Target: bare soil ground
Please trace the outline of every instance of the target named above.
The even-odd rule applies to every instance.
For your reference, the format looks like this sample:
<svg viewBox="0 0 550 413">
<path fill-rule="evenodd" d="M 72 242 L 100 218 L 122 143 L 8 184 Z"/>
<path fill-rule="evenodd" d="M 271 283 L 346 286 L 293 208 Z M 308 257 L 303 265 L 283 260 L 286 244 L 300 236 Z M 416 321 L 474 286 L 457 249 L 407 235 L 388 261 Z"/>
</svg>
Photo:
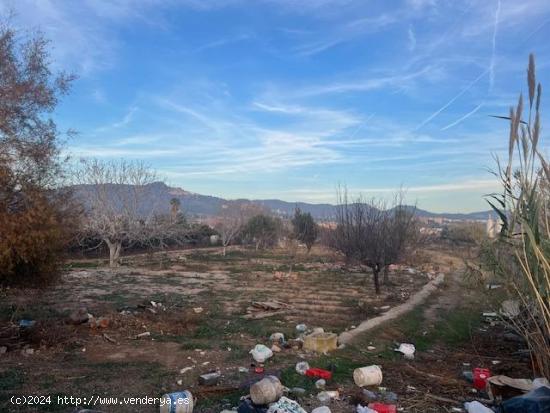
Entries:
<svg viewBox="0 0 550 413">
<path fill-rule="evenodd" d="M 471 396 L 470 385 L 461 379 L 462 363 L 527 373 L 526 362 L 512 355 L 518 343 L 494 341 L 501 327 L 481 325 L 480 313 L 485 304 L 463 281 L 459 271 L 460 258 L 430 250 L 412 271 L 404 267 L 391 272 L 391 283 L 378 298 L 374 294 L 371 277 L 358 268 L 347 267 L 340 257 L 325 250 L 315 249 L 312 254 L 299 253 L 293 260 L 285 250 L 260 252 L 234 248 L 224 258 L 216 248 L 130 256 L 118 270 L 108 270 L 100 260 L 72 261 L 60 284 L 46 291 L 3 290 L 0 306 L 0 344 L 8 347 L 7 353 L 0 355 L 0 411 L 48 411 L 73 412 L 76 406 L 59 405 L 57 396 L 157 397 L 167 392 L 189 389 L 198 397 L 195 412 L 218 412 L 236 405 L 251 383 L 269 372 L 278 375 L 287 387 L 299 386 L 307 390 L 299 400 L 308 411 L 319 404 L 313 382 L 295 373 L 294 366 L 297 361 L 308 360 L 312 366 L 333 369 L 334 377 L 327 386 L 340 389 L 341 400 L 331 402 L 332 412 L 353 412 L 358 390 L 350 376 L 355 367 L 373 364 L 383 365 L 384 386 L 400 395 L 399 405 L 409 412 L 450 411 L 453 403 L 441 403 L 441 397 L 457 400 Z M 271 332 L 283 332 L 288 339 L 296 336 L 295 324 L 301 323 L 339 333 L 383 311 L 381 307 L 398 305 L 419 289 L 438 271 L 451 275 L 433 298 L 402 319 L 362 335 L 346 348 L 321 356 L 294 349 L 285 349 L 267 361 L 264 373 L 240 373 L 238 367 L 251 367 L 250 349 L 257 343 L 268 344 Z M 288 312 L 260 320 L 242 319 L 251 301 L 275 300 L 291 304 Z M 65 322 L 70 313 L 84 305 L 90 314 L 108 319 L 106 328 L 90 328 L 88 324 L 75 326 Z M 35 406 L 15 406 L 9 402 L 12 395 L 51 395 L 53 402 Z M 158 412 L 157 405 L 109 405 L 94 407 L 105 412 Z M 405 361 L 393 350 L 394 342 L 413 342 L 419 353 L 414 361 Z M 198 375 L 216 369 L 222 372 L 221 383 L 215 387 L 197 386 Z M 20 319 L 35 319 L 36 325 L 28 331 L 17 326 Z M 376 351 L 366 351 L 367 345 L 375 345 Z M 492 359 L 502 362 L 493 367 Z M 135 338 L 146 332 L 151 335 Z M 432 392 L 438 399 L 429 398 Z"/>
</svg>

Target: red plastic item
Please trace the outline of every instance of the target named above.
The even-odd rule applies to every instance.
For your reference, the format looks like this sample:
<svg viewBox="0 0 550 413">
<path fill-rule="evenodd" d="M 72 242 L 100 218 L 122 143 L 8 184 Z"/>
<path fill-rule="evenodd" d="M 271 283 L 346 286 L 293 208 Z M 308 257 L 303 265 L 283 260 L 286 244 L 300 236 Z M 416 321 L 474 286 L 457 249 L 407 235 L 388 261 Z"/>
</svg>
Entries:
<svg viewBox="0 0 550 413">
<path fill-rule="evenodd" d="M 309 377 L 314 377 L 329 380 L 332 378 L 332 373 L 329 371 L 323 369 L 317 368 L 309 368 L 311 369 L 306 370 L 305 375 Z"/>
<path fill-rule="evenodd" d="M 265 369 L 263 367 L 259 366 L 260 367 L 255 367 L 254 371 L 256 372 L 254 373 L 260 374 L 264 373 Z"/>
<path fill-rule="evenodd" d="M 486 389 L 487 379 L 492 376 L 491 375 L 490 370 L 485 368 L 474 368 L 473 371 L 473 385 L 475 389 L 480 390 L 484 390 Z"/>
<path fill-rule="evenodd" d="M 396 405 L 391 405 L 379 403 L 370 403 L 367 407 L 379 413 L 397 413 L 397 409 Z"/>
</svg>

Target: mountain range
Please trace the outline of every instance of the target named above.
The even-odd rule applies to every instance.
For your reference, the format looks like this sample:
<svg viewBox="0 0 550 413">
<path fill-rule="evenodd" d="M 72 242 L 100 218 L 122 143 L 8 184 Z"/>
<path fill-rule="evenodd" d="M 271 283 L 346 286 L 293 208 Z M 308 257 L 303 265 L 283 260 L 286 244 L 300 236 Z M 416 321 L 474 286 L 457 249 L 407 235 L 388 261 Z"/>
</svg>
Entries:
<svg viewBox="0 0 550 413">
<path fill-rule="evenodd" d="M 169 212 L 171 198 L 179 199 L 183 211 L 187 216 L 204 218 L 218 215 L 222 205 L 230 203 L 244 204 L 253 203 L 261 206 L 275 214 L 282 217 L 289 217 L 293 215 L 296 208 L 300 208 L 303 212 L 309 212 L 316 220 L 330 220 L 335 214 L 335 205 L 326 203 L 289 202 L 275 199 L 259 200 L 255 199 L 251 200 L 245 199 L 228 200 L 218 197 L 193 193 L 177 187 L 171 187 L 162 182 L 150 183 L 147 191 L 149 199 L 145 201 L 144 210 L 153 205 L 162 212 Z M 469 213 L 435 213 L 416 208 L 416 212 L 420 218 L 441 218 L 457 220 L 486 220 L 491 211 L 484 211 Z M 77 185 L 72 188 L 77 195 L 88 190 L 86 185 Z"/>
</svg>

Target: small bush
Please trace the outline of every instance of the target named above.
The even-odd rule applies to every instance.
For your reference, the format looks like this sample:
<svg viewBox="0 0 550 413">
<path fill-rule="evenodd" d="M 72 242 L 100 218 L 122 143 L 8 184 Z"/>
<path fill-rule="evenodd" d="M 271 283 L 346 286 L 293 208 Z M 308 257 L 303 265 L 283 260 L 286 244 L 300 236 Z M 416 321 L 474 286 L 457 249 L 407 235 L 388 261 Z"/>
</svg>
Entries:
<svg viewBox="0 0 550 413">
<path fill-rule="evenodd" d="M 62 223 L 59 211 L 55 204 L 42 195 L 37 194 L 32 197 L 32 201 L 28 201 L 26 207 L 15 212 L 10 212 L 4 209 L 0 210 L 0 225 L 2 229 L 0 236 L 0 284 L 21 286 L 30 285 L 34 286 L 48 284 L 56 280 L 62 263 L 61 257 L 64 252 L 67 238 L 67 225 Z"/>
</svg>

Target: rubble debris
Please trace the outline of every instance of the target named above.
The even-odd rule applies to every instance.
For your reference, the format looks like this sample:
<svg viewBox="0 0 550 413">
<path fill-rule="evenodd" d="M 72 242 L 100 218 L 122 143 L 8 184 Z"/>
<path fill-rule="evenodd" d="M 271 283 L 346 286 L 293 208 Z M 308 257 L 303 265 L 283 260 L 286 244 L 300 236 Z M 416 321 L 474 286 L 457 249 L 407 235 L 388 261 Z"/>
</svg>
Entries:
<svg viewBox="0 0 550 413">
<path fill-rule="evenodd" d="M 250 388 L 250 396 L 254 404 L 263 405 L 271 403 L 276 401 L 280 399 L 283 394 L 283 387 L 281 383 L 277 377 L 273 376 L 268 376 L 253 384 Z"/>
<path fill-rule="evenodd" d="M 360 387 L 375 385 L 380 385 L 383 379 L 383 375 L 380 366 L 374 365 L 364 367 L 355 369 L 353 373 L 353 378 L 356 385 Z"/>
<path fill-rule="evenodd" d="M 298 362 L 295 367 L 295 369 L 298 374 L 305 375 L 306 373 L 306 371 L 310 369 L 310 367 L 308 363 L 304 361 L 300 362 Z"/>
<path fill-rule="evenodd" d="M 357 404 L 356 411 L 358 413 L 377 413 L 376 411 L 369 408 L 370 407 L 363 406 L 359 404 L 358 406 Z"/>
<path fill-rule="evenodd" d="M 407 343 L 401 343 L 400 346 L 394 351 L 400 352 L 404 355 L 406 359 L 414 359 L 415 347 L 413 344 Z"/>
<path fill-rule="evenodd" d="M 273 353 L 271 349 L 262 344 L 258 344 L 248 353 L 252 354 L 252 356 L 256 362 L 261 363 L 265 362 L 268 359 L 273 356 Z"/>
<path fill-rule="evenodd" d="M 188 371 L 192 370 L 194 368 L 191 366 L 189 367 L 185 367 L 180 370 L 180 374 L 184 374 Z"/>
<path fill-rule="evenodd" d="M 193 309 L 194 313 L 199 314 L 203 312 L 203 308 L 201 307 L 194 307 Z"/>
<path fill-rule="evenodd" d="M 504 316 L 511 319 L 515 318 L 520 315 L 520 305 L 518 301 L 516 300 L 509 299 L 502 302 L 501 306 L 500 313 Z"/>
<path fill-rule="evenodd" d="M 102 337 L 107 341 L 114 344 L 118 345 L 118 342 L 116 340 L 105 333 L 103 333 Z"/>
<path fill-rule="evenodd" d="M 214 386 L 218 383 L 221 376 L 220 372 L 216 371 L 212 372 L 200 375 L 198 380 L 200 385 L 210 386 Z"/>
<path fill-rule="evenodd" d="M 145 338 L 143 337 L 148 337 L 152 334 L 148 331 L 146 332 L 144 332 L 136 335 L 135 338 L 136 339 Z"/>
<path fill-rule="evenodd" d="M 337 335 L 333 333 L 325 332 L 321 333 L 312 333 L 304 337 L 303 349 L 313 351 L 320 353 L 326 353 L 337 349 Z"/>
<path fill-rule="evenodd" d="M 265 301 L 261 302 L 258 301 L 252 302 L 251 306 L 247 308 L 247 314 L 242 317 L 248 319 L 258 319 L 265 318 L 286 313 L 291 307 L 289 304 L 280 301 L 274 300 L 269 301 Z"/>
<path fill-rule="evenodd" d="M 307 329 L 307 328 L 306 324 L 300 324 L 296 325 L 296 331 L 300 333 L 304 333 Z"/>
<path fill-rule="evenodd" d="M 317 389 L 321 389 L 321 390 L 325 388 L 326 384 L 326 380 L 322 379 L 320 379 L 315 382 L 315 386 Z"/>
<path fill-rule="evenodd" d="M 269 406 L 267 413 L 307 413 L 296 401 L 286 398 L 288 397 L 283 396 L 277 401 Z"/>
<path fill-rule="evenodd" d="M 69 315 L 68 322 L 75 325 L 82 324 L 88 322 L 89 318 L 89 314 L 87 308 L 83 307 L 80 307 L 80 308 L 74 311 Z"/>
<path fill-rule="evenodd" d="M 323 391 L 319 393 L 318 392 L 317 398 L 320 402 L 325 403 L 329 402 L 331 399 L 335 399 L 339 397 L 339 392 L 337 391 Z"/>
<path fill-rule="evenodd" d="M 109 319 L 104 317 L 94 318 L 93 316 L 89 318 L 88 322 L 90 326 L 90 328 L 99 328 L 103 329 L 108 327 L 110 323 Z"/>
<path fill-rule="evenodd" d="M 301 396 L 305 394 L 306 392 L 306 390 L 302 388 L 298 387 L 294 387 L 289 389 L 289 393 L 294 395 L 297 396 Z"/>
<path fill-rule="evenodd" d="M 277 332 L 270 335 L 270 341 L 275 342 L 281 343 L 281 344 L 285 342 L 285 338 L 283 333 Z"/>
<path fill-rule="evenodd" d="M 3 354 L 7 352 L 8 348 L 5 346 L 0 346 L 0 354 Z"/>
<path fill-rule="evenodd" d="M 280 347 L 275 344 L 274 343 L 271 347 L 271 350 L 275 353 L 281 352 L 283 350 Z"/>
</svg>

